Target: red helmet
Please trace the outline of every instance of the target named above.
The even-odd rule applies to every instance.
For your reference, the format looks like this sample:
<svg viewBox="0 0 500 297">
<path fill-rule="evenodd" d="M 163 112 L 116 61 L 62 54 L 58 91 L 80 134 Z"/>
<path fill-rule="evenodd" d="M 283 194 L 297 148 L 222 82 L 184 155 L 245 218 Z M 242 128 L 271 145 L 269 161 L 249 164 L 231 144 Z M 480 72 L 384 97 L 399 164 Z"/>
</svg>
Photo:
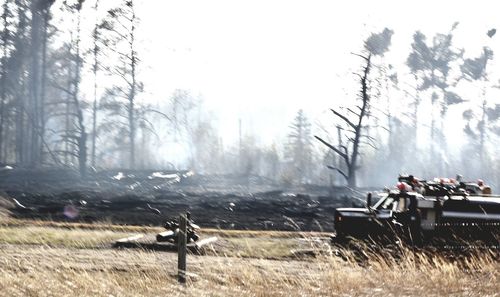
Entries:
<svg viewBox="0 0 500 297">
<path fill-rule="evenodd" d="M 410 191 L 411 189 L 411 188 L 407 183 L 403 182 L 399 182 L 397 185 L 398 190 L 403 191 Z"/>
</svg>

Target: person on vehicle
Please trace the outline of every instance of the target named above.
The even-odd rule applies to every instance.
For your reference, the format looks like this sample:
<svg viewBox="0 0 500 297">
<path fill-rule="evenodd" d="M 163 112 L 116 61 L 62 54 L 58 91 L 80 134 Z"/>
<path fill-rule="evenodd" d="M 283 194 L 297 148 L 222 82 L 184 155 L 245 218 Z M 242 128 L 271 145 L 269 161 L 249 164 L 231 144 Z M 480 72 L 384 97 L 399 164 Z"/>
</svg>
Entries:
<svg viewBox="0 0 500 297">
<path fill-rule="evenodd" d="M 489 186 L 485 185 L 483 180 L 482 179 L 478 179 L 477 183 L 482 194 L 488 195 L 492 194 L 491 189 Z"/>
<path fill-rule="evenodd" d="M 407 192 L 412 191 L 412 187 L 405 182 L 399 182 L 397 185 L 398 190 L 402 193 L 406 193 Z"/>
<path fill-rule="evenodd" d="M 423 184 L 419 181 L 420 180 L 412 175 L 409 176 L 410 180 L 410 185 L 413 191 L 414 191 L 420 194 L 423 194 L 423 190 L 424 190 Z"/>
</svg>

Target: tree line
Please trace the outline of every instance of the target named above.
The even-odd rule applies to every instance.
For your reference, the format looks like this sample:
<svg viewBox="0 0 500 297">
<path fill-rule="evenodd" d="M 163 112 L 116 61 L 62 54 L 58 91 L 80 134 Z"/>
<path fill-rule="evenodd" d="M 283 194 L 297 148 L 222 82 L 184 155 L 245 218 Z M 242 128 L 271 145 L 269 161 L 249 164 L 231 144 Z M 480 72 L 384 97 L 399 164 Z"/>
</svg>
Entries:
<svg viewBox="0 0 500 297">
<path fill-rule="evenodd" d="M 203 100 L 186 90 L 179 89 L 157 105 L 148 100 L 141 74 L 143 66 L 140 48 L 141 37 L 138 32 L 141 25 L 134 0 L 119 0 L 112 3 L 98 0 L 2 0 L 0 20 L 0 163 L 26 167 L 55 166 L 77 168 L 84 177 L 90 169 L 113 167 L 139 168 L 176 167 L 155 156 L 157 146 L 180 143 L 187 161 L 185 166 L 206 173 L 232 173 L 264 176 L 276 181 L 291 183 L 317 183 L 355 186 L 385 183 L 395 172 L 407 172 L 427 176 L 449 175 L 460 172 L 471 176 L 488 175 L 500 186 L 500 175 L 496 172 L 498 145 L 500 106 L 492 90 L 499 87 L 492 64 L 495 53 L 488 42 L 495 37 L 496 29 L 481 32 L 486 38 L 478 56 L 472 56 L 454 44 L 454 38 L 461 26 L 457 23 L 451 25 L 449 31 L 429 36 L 416 30 L 403 65 L 389 59 L 394 30 L 388 28 L 368 35 L 360 49 L 354 49 L 353 61 L 360 66 L 351 77 L 358 85 L 347 98 L 332 98 L 332 104 L 330 121 L 317 124 L 317 120 L 311 121 L 304 110 L 299 110 L 291 120 L 286 137 L 279 142 L 269 145 L 259 145 L 258 136 L 241 133 L 237 143 L 226 145 L 218 130 L 215 116 L 204 107 Z M 450 153 L 450 136 L 446 135 L 451 120 L 449 113 L 460 109 L 461 119 L 453 119 L 454 129 L 461 130 L 459 155 Z M 477 95 L 462 93 L 464 89 L 477 91 Z"/>
<path fill-rule="evenodd" d="M 489 78 L 495 75 L 492 67 L 493 51 L 489 44 L 496 32 L 495 28 L 479 33 L 486 37 L 478 56 L 469 57 L 464 49 L 455 46 L 454 39 L 459 23 L 454 23 L 448 32 L 436 34 L 430 38 L 420 31 L 414 33 L 410 51 L 407 56 L 404 67 L 391 65 L 386 58 L 386 53 L 390 51 L 393 30 L 386 28 L 381 32 L 371 34 L 364 42 L 364 47 L 360 55 L 363 67 L 353 75 L 359 77 L 359 92 L 356 98 L 345 98 L 350 103 L 331 109 L 336 129 L 315 137 L 338 156 L 326 166 L 342 175 L 348 186 L 357 187 L 357 176 L 363 176 L 364 185 L 386 182 L 397 173 L 411 173 L 429 177 L 464 175 L 470 177 L 484 176 L 491 184 L 500 185 L 500 176 L 496 169 L 500 161 L 496 156 L 498 152 L 500 103 L 493 90 L 500 87 L 500 83 Z M 448 116 L 450 110 L 461 112 L 462 118 Z M 449 137 L 446 132 L 451 129 L 460 131 Z M 449 146 L 449 141 L 454 143 L 458 148 Z M 426 115 L 424 121 L 419 117 Z"/>
<path fill-rule="evenodd" d="M 82 175 L 86 174 L 89 164 L 94 167 L 104 149 L 98 150 L 98 146 L 105 146 L 107 150 L 126 151 L 128 167 L 135 168 L 137 139 L 142 130 L 153 129 L 146 115 L 154 111 L 149 106 L 140 103 L 138 98 L 143 90 L 143 83 L 137 78 L 141 61 L 137 48 L 137 27 L 139 22 L 135 12 L 134 1 L 118 1 L 115 7 L 100 11 L 100 0 L 92 1 L 78 0 L 57 2 L 53 0 L 5 0 L 2 5 L 1 59 L 0 64 L 1 85 L 0 118 L 0 162 L 32 167 L 50 164 L 78 167 Z M 95 17 L 91 36 L 82 36 L 82 18 Z M 93 98 L 89 98 L 82 93 L 82 84 L 93 85 Z M 105 85 L 105 92 L 99 91 L 103 79 L 112 81 L 112 85 Z M 55 22 L 53 18 L 56 9 L 62 17 Z M 103 143 L 102 139 L 111 137 L 116 141 Z M 84 46 L 82 38 L 91 39 Z M 84 70 L 93 75 L 85 75 L 85 82 L 83 75 Z"/>
</svg>

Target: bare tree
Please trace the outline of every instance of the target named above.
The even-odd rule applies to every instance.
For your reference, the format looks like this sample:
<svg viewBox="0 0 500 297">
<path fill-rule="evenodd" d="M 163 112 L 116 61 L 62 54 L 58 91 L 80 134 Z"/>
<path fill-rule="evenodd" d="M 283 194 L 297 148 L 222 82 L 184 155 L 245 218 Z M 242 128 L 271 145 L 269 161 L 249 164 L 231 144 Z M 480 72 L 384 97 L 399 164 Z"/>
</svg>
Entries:
<svg viewBox="0 0 500 297">
<path fill-rule="evenodd" d="M 56 108 L 51 116 L 54 117 L 64 116 L 65 128 L 61 136 L 66 145 L 64 150 L 54 150 L 55 153 L 64 154 L 67 163 L 67 156 L 77 159 L 80 174 L 83 178 L 87 172 L 87 134 L 84 122 L 83 109 L 80 88 L 82 67 L 81 40 L 81 11 L 85 0 L 77 0 L 76 2 L 70 3 L 66 2 L 64 3 L 69 13 L 73 13 L 76 17 L 76 23 L 71 35 L 72 37 L 71 43 L 63 45 L 62 52 L 60 57 L 64 62 L 59 62 L 58 64 L 65 67 L 65 73 L 54 72 L 52 75 L 51 85 L 60 91 L 66 96 L 66 101 L 60 100 L 53 103 L 57 105 L 64 102 L 65 108 L 65 112 L 61 112 Z M 58 78 L 62 75 L 62 82 Z"/>
<path fill-rule="evenodd" d="M 28 2 L 21 0 L 15 0 L 16 13 L 18 21 L 13 38 L 13 51 L 10 60 L 10 69 L 8 77 L 8 83 L 11 87 L 13 104 L 16 107 L 13 107 L 15 116 L 15 161 L 21 164 L 25 164 L 29 161 L 27 156 L 29 150 L 27 138 L 27 99 L 28 95 L 27 91 L 29 67 L 27 62 L 29 58 L 29 20 L 28 16 L 29 6 Z"/>
<path fill-rule="evenodd" d="M 360 91 L 359 95 L 360 103 L 353 109 L 347 108 L 348 114 L 343 114 L 333 109 L 331 110 L 335 116 L 343 122 L 347 128 L 343 136 L 347 139 L 346 144 L 342 144 L 339 148 L 322 139 L 321 137 L 315 135 L 315 138 L 332 150 L 343 159 L 347 169 L 347 172 L 337 167 L 330 166 L 330 168 L 339 172 L 346 180 L 349 187 L 357 187 L 356 174 L 359 168 L 360 148 L 362 143 L 373 146 L 373 138 L 363 133 L 366 127 L 365 122 L 369 114 L 370 101 L 369 88 L 369 80 L 368 76 L 371 68 L 371 53 L 367 56 L 359 55 L 366 63 L 362 70 L 362 74 L 355 74 L 359 77 L 360 87 Z"/>
<path fill-rule="evenodd" d="M 97 127 L 97 119 L 98 105 L 97 92 L 99 63 L 100 45 L 99 47 L 100 37 L 100 32 L 99 23 L 97 18 L 97 14 L 99 6 L 99 0 L 96 0 L 95 3 L 94 8 L 96 15 L 95 23 L 93 33 L 92 35 L 93 39 L 93 49 L 92 47 L 93 63 L 92 68 L 94 79 L 94 89 L 92 111 L 92 135 L 91 158 L 91 166 L 95 168 L 96 156 L 96 149 Z"/>
<path fill-rule="evenodd" d="M 109 10 L 107 17 L 100 26 L 101 30 L 107 32 L 108 44 L 107 50 L 115 54 L 117 58 L 116 66 L 108 68 L 111 73 L 122 80 L 122 84 L 115 86 L 108 91 L 108 101 L 105 105 L 112 108 L 111 112 L 118 116 L 126 119 L 125 127 L 128 133 L 129 159 L 129 167 L 134 169 L 136 158 L 136 137 L 138 124 L 137 109 L 137 96 L 143 89 L 143 85 L 138 79 L 138 66 L 139 60 L 136 48 L 137 44 L 136 28 L 138 20 L 135 10 L 133 0 L 125 0 L 119 7 Z M 114 98 L 114 102 L 110 101 Z"/>
<path fill-rule="evenodd" d="M 39 118 L 40 126 L 39 134 L 40 139 L 39 150 L 39 162 L 42 163 L 44 162 L 44 155 L 45 133 L 46 116 L 45 111 L 47 72 L 47 53 L 49 34 L 49 24 L 51 17 L 50 9 L 53 4 L 55 0 L 42 0 L 40 4 L 41 5 L 40 9 L 42 21 L 42 35 L 41 46 L 42 48 L 41 65 L 40 92 L 40 120 Z"/>
<path fill-rule="evenodd" d="M 6 113 L 5 108 L 7 101 L 7 64 L 9 52 L 9 48 L 11 44 L 12 40 L 12 33 L 10 30 L 10 20 L 13 16 L 11 11 L 9 5 L 11 1 L 5 1 L 2 7 L 2 12 L 1 19 L 2 23 L 1 42 L 1 54 L 2 56 L 0 62 L 1 87 L 0 94 L 0 162 L 4 161 L 3 151 L 4 141 L 4 126 Z"/>
<path fill-rule="evenodd" d="M 34 154 L 38 153 L 38 138 L 37 134 L 39 127 L 39 98 L 40 94 L 39 90 L 40 84 L 40 53 L 41 45 L 40 41 L 41 31 L 41 20 L 39 11 L 40 7 L 39 6 L 41 1 L 37 0 L 31 2 L 30 6 L 31 18 L 31 45 L 30 49 L 31 59 L 31 65 L 29 75 L 29 110 L 28 114 L 29 120 L 28 130 L 30 142 L 29 157 L 29 164 L 33 167 L 38 161 L 38 157 Z"/>
</svg>

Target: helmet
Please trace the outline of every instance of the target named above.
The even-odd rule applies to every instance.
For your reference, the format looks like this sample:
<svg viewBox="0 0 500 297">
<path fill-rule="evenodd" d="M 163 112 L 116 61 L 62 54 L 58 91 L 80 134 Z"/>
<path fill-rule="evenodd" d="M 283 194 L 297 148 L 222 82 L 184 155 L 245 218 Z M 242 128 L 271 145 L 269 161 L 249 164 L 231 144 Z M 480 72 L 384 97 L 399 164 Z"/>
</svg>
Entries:
<svg viewBox="0 0 500 297">
<path fill-rule="evenodd" d="M 411 188 L 407 183 L 403 182 L 399 182 L 397 185 L 398 190 L 403 191 L 411 191 Z"/>
</svg>

